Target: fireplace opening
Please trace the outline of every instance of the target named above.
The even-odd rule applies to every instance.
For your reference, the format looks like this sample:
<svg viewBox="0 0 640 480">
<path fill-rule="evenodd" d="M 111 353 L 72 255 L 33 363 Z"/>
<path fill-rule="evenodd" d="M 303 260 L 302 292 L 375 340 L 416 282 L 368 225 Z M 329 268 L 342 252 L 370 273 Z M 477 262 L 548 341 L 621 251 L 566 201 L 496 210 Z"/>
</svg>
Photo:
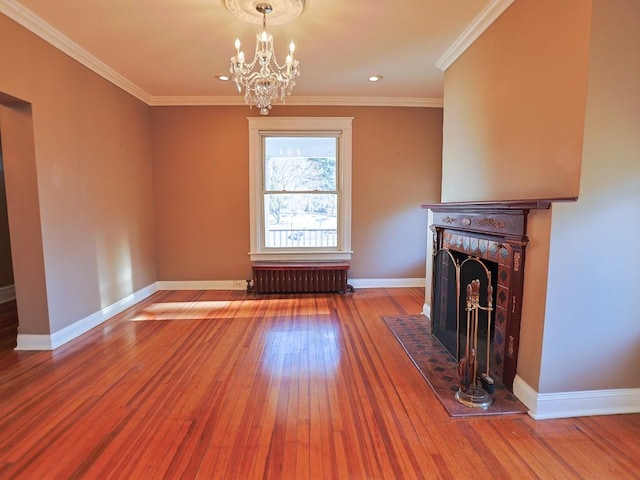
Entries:
<svg viewBox="0 0 640 480">
<path fill-rule="evenodd" d="M 488 285 L 492 286 L 492 305 L 496 304 L 498 269 L 498 263 L 452 250 L 444 249 L 436 253 L 434 265 L 434 290 L 437 294 L 434 299 L 432 326 L 432 333 L 446 349 L 459 361 L 465 354 L 467 345 L 466 287 L 474 280 L 480 280 L 480 304 L 484 306 L 488 305 Z M 485 371 L 488 358 L 490 371 L 496 380 L 503 381 L 494 361 L 495 353 L 493 346 L 495 323 L 492 311 L 479 310 L 478 315 L 477 356 L 481 371 Z"/>
</svg>

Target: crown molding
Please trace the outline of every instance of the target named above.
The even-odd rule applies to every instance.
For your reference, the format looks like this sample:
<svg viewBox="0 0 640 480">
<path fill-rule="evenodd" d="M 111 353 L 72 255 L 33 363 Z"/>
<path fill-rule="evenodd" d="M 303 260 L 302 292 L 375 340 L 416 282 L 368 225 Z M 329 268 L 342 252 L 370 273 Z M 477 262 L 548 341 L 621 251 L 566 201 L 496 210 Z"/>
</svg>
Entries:
<svg viewBox="0 0 640 480">
<path fill-rule="evenodd" d="M 434 108 L 443 108 L 443 98 L 414 98 L 392 97 L 331 97 L 309 96 L 293 96 L 287 98 L 283 104 L 275 104 L 294 106 L 308 105 L 343 106 L 376 106 Z M 151 97 L 147 103 L 151 106 L 205 106 L 246 105 L 242 96 L 161 96 Z"/>
<path fill-rule="evenodd" d="M 152 96 L 141 88 L 89 53 L 22 5 L 12 0 L 0 0 L 0 12 L 13 20 L 64 53 L 126 92 L 150 106 L 210 106 L 245 105 L 243 96 Z M 443 108 L 443 98 L 368 97 L 342 97 L 294 96 L 286 99 L 286 105 L 362 106 L 418 107 L 423 108 Z"/>
<path fill-rule="evenodd" d="M 436 67 L 445 72 L 480 36 L 499 16 L 516 0 L 492 0 L 454 42 L 436 62 Z"/>
<path fill-rule="evenodd" d="M 95 57 L 26 8 L 20 4 L 10 0 L 0 0 L 0 12 L 13 20 L 61 51 L 131 95 L 148 104 L 150 98 L 149 94 Z"/>
<path fill-rule="evenodd" d="M 286 103 L 290 105 L 319 105 L 342 106 L 380 106 L 403 107 L 420 107 L 443 108 L 443 98 L 437 98 L 401 97 L 340 97 L 296 96 L 287 99 Z"/>
</svg>

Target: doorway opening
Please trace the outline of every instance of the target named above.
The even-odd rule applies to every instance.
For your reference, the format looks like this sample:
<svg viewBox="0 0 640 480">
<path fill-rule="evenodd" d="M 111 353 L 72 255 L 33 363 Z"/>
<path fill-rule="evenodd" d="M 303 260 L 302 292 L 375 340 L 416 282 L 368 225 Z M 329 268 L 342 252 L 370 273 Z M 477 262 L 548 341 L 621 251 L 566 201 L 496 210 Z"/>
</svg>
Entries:
<svg viewBox="0 0 640 480">
<path fill-rule="evenodd" d="M 4 171 L 4 163 L 2 151 L 2 135 L 0 129 L 0 350 L 14 349 L 17 345 L 18 325 L 17 305 L 16 301 L 9 229 L 7 202 Z"/>
</svg>

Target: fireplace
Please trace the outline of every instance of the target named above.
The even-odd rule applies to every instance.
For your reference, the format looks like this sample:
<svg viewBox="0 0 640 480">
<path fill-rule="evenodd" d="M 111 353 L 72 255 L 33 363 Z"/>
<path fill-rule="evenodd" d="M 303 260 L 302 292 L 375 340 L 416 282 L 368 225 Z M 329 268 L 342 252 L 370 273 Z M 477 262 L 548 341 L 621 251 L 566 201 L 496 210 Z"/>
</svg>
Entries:
<svg viewBox="0 0 640 480">
<path fill-rule="evenodd" d="M 467 321 L 465 317 L 466 287 L 474 280 L 480 280 L 480 300 L 483 305 L 491 305 L 491 311 L 481 311 L 477 330 L 478 334 L 477 357 L 482 369 L 488 368 L 493 379 L 511 389 L 516 372 L 520 337 L 520 327 L 526 247 L 529 241 L 526 235 L 527 216 L 531 209 L 548 209 L 554 200 L 525 200 L 521 201 L 440 203 L 421 206 L 433 211 L 433 222 L 430 226 L 433 236 L 433 260 L 431 306 L 432 333 L 459 362 L 466 351 L 465 336 Z"/>
</svg>

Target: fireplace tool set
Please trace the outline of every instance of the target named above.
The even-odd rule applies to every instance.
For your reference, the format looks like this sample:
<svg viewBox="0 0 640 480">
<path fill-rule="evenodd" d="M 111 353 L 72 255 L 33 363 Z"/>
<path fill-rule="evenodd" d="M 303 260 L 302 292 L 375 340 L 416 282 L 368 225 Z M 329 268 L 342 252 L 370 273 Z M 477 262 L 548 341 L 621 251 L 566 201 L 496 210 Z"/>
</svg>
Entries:
<svg viewBox="0 0 640 480">
<path fill-rule="evenodd" d="M 458 372 L 460 379 L 459 388 L 455 396 L 458 401 L 466 406 L 487 409 L 493 401 L 490 395 L 494 390 L 494 382 L 489 372 L 490 360 L 490 337 L 491 315 L 493 308 L 493 289 L 490 283 L 487 288 L 487 307 L 480 306 L 479 298 L 480 294 L 480 281 L 476 279 L 466 286 L 466 312 L 467 316 L 466 331 L 466 341 L 465 356 L 458 362 Z M 486 311 L 488 318 L 485 371 L 478 373 L 478 361 L 477 357 L 478 347 L 478 316 L 480 310 Z"/>
</svg>

